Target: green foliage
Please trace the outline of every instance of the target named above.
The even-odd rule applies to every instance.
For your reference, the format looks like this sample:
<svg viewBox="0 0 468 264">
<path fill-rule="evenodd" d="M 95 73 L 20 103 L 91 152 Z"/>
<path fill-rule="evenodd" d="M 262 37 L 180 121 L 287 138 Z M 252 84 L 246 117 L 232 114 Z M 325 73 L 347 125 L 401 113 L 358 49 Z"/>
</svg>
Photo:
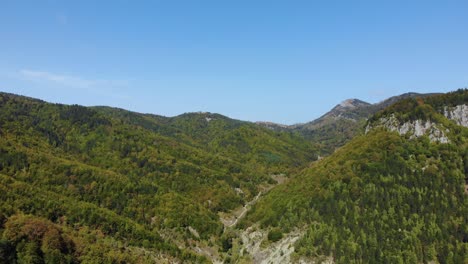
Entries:
<svg viewBox="0 0 468 264">
<path fill-rule="evenodd" d="M 0 223 L 15 221 L 14 215 L 20 212 L 52 222 L 55 230 L 41 235 L 40 240 L 25 236 L 18 240 L 12 238 L 12 234 L 21 235 L 21 229 L 5 229 L 8 239 L 0 242 L 0 257 L 4 259 L 35 261 L 37 253 L 41 262 L 54 263 L 72 257 L 71 261 L 108 263 L 135 262 L 155 262 L 137 258 L 137 249 L 143 248 L 155 256 L 161 256 L 196 262 L 205 262 L 205 258 L 180 249 L 172 242 L 163 240 L 157 233 L 164 230 L 177 233 L 184 239 L 192 238 L 187 229 L 193 227 L 204 241 L 221 235 L 223 227 L 216 213 L 220 211 L 227 211 L 240 206 L 259 192 L 259 185 L 270 180 L 269 173 L 291 173 L 316 158 L 313 148 L 301 138 L 287 133 L 277 133 L 248 122 L 233 120 L 220 115 L 205 113 L 186 114 L 172 118 L 134 113 L 114 108 L 51 104 L 38 100 L 0 92 Z M 64 250 L 55 247 L 67 238 L 78 246 Z M 68 236 L 58 239 L 57 232 Z M 21 251 L 10 255 L 11 248 Z"/>
<path fill-rule="evenodd" d="M 231 231 L 228 231 L 222 235 L 220 239 L 221 241 L 221 250 L 224 252 L 228 252 L 233 246 L 233 240 L 235 239 L 236 235 L 236 234 Z"/>
<path fill-rule="evenodd" d="M 1 238 L 0 239 L 0 263 L 13 263 L 15 259 L 15 253 L 14 255 L 15 249 L 15 248 L 8 240 Z"/>
<path fill-rule="evenodd" d="M 203 263 L 208 259 L 178 247 L 167 233 L 188 241 L 201 240 L 217 243 L 233 262 L 241 259 L 237 251 L 240 243 L 234 230 L 224 229 L 216 213 L 239 207 L 256 195 L 264 184 L 271 183 L 271 174 L 299 174 L 283 185 L 271 190 L 237 226 L 244 227 L 256 222 L 269 230 L 268 239 L 273 242 L 281 239 L 283 234 L 299 226 L 308 226 L 306 233 L 296 246 L 296 254 L 318 259 L 332 255 L 337 263 L 424 263 L 434 260 L 444 263 L 464 263 L 468 253 L 467 201 L 464 186 L 468 180 L 468 130 L 458 126 L 441 115 L 445 108 L 467 102 L 467 90 L 461 90 L 447 95 L 402 101 L 377 114 L 370 122 L 393 113 L 401 122 L 417 119 L 430 119 L 449 129 L 450 144 L 434 144 L 426 137 L 411 140 L 383 130 L 376 130 L 367 135 L 359 136 L 327 158 L 302 169 L 316 159 L 316 148 L 295 133 L 277 132 L 252 124 L 209 113 L 190 113 L 171 118 L 137 113 L 106 107 L 88 107 L 53 104 L 15 95 L 0 93 L 0 262 L 15 263 L 156 263 L 168 260 Z M 322 151 L 328 154 L 360 132 L 364 122 L 345 121 L 322 127 L 306 137 L 323 140 Z M 361 116 L 369 114 L 365 108 L 351 115 Z M 199 235 L 193 235 L 189 230 L 195 229 Z"/>
<path fill-rule="evenodd" d="M 41 258 L 39 248 L 36 242 L 24 242 L 17 245 L 17 263 L 20 264 L 39 264 L 43 263 L 42 256 Z"/>
<path fill-rule="evenodd" d="M 311 142 L 316 143 L 318 147 L 323 155 L 328 155 L 334 152 L 338 148 L 344 145 L 357 135 L 362 134 L 365 121 L 366 117 L 370 116 L 370 113 L 365 114 L 356 121 L 356 120 L 345 119 L 331 120 L 325 124 L 313 129 L 303 128 L 298 131 L 302 136 Z"/>
<path fill-rule="evenodd" d="M 278 228 L 273 228 L 273 229 L 269 231 L 268 236 L 267 235 L 269 241 L 275 242 L 279 241 L 283 236 L 282 231 Z"/>
<path fill-rule="evenodd" d="M 9 258 L 12 260 L 16 258 L 18 263 L 72 263 L 72 255 L 69 254 L 74 251 L 72 240 L 64 235 L 59 227 L 48 221 L 30 216 L 18 215 L 14 215 L 6 222 L 3 237 L 12 249 L 16 244 L 16 255 L 11 250 Z"/>
<path fill-rule="evenodd" d="M 435 260 L 441 263 L 463 263 L 468 257 L 468 226 L 465 219 L 468 214 L 468 201 L 464 188 L 468 178 L 466 172 L 466 151 L 468 147 L 468 129 L 457 126 L 433 110 L 432 106 L 417 105 L 418 101 L 408 100 L 409 105 L 393 105 L 409 118 L 436 118 L 452 130 L 449 136 L 452 143 L 448 144 L 431 143 L 427 137 L 410 140 L 395 133 L 382 130 L 376 130 L 364 136 L 359 136 L 327 158 L 315 163 L 285 184 L 274 189 L 257 203 L 240 225 L 246 226 L 259 221 L 263 227 L 271 226 L 287 231 L 296 226 L 309 225 L 304 237 L 296 243 L 296 255 L 317 259 L 331 255 L 337 263 L 424 263 Z"/>
</svg>

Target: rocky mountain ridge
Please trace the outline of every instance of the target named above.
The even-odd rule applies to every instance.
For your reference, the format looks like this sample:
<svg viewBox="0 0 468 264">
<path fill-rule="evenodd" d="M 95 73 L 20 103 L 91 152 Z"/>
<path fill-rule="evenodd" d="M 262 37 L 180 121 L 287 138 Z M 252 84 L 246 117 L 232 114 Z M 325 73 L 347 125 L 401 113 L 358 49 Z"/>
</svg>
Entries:
<svg viewBox="0 0 468 264">
<path fill-rule="evenodd" d="M 438 122 L 439 118 L 421 118 L 410 120 L 399 120 L 394 113 L 387 116 L 380 117 L 376 122 L 369 122 L 366 127 L 365 134 L 369 133 L 373 128 L 382 127 L 391 131 L 395 131 L 402 135 L 406 135 L 411 138 L 415 138 L 427 135 L 432 142 L 449 143 L 450 141 L 447 135 L 450 131 L 449 127 L 442 122 Z M 468 104 L 460 104 L 453 106 L 443 106 L 439 111 L 433 110 L 459 126 L 468 127 Z"/>
<path fill-rule="evenodd" d="M 338 104 L 328 112 L 313 121 L 291 125 L 285 125 L 266 122 L 256 122 L 260 125 L 276 131 L 286 131 L 298 133 L 308 140 L 319 146 L 322 150 L 321 155 L 328 155 L 343 145 L 355 136 L 365 132 L 365 126 L 368 118 L 379 111 L 399 101 L 410 98 L 423 97 L 431 96 L 437 94 L 423 94 L 410 92 L 394 96 L 377 103 L 371 104 L 358 99 L 348 99 Z"/>
</svg>

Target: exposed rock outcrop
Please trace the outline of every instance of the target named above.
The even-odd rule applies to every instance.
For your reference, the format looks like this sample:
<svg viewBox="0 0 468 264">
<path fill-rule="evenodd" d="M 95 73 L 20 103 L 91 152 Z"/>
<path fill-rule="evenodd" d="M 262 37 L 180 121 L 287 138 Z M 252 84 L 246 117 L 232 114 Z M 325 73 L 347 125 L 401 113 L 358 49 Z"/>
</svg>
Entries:
<svg viewBox="0 0 468 264">
<path fill-rule="evenodd" d="M 299 229 L 287 234 L 280 240 L 270 244 L 264 248 L 261 245 L 263 241 L 268 239 L 268 231 L 266 230 L 256 229 L 259 227 L 249 227 L 243 232 L 241 234 L 242 245 L 247 253 L 252 256 L 254 263 L 265 264 L 274 264 L 291 263 L 291 255 L 294 251 L 294 243 L 304 235 L 304 231 Z"/>
<path fill-rule="evenodd" d="M 440 125 L 429 120 L 424 121 L 420 120 L 408 121 L 402 124 L 400 122 L 394 115 L 387 117 L 382 117 L 377 121 L 377 125 L 373 126 L 369 125 L 366 128 L 366 134 L 374 127 L 384 127 L 389 130 L 398 132 L 401 135 L 410 135 L 410 138 L 420 137 L 426 134 L 432 142 L 448 143 L 450 142 L 448 138 L 445 133 L 449 131 L 442 128 Z"/>
<path fill-rule="evenodd" d="M 454 121 L 459 125 L 461 126 L 468 127 L 468 105 L 464 104 L 465 105 L 459 105 L 455 107 L 444 107 L 444 111 L 443 113 L 445 117 Z"/>
<path fill-rule="evenodd" d="M 449 130 L 442 125 L 429 120 L 415 120 L 402 123 L 393 114 L 389 116 L 380 118 L 377 122 L 367 125 L 365 133 L 367 134 L 369 131 L 375 127 L 383 127 L 391 131 L 395 131 L 402 135 L 410 135 L 411 138 L 419 137 L 425 135 L 427 135 L 432 142 L 449 143 L 450 141 L 446 134 Z M 458 125 L 468 127 L 468 105 L 464 104 L 451 107 L 444 107 L 441 113 L 448 119 L 453 121 Z"/>
</svg>

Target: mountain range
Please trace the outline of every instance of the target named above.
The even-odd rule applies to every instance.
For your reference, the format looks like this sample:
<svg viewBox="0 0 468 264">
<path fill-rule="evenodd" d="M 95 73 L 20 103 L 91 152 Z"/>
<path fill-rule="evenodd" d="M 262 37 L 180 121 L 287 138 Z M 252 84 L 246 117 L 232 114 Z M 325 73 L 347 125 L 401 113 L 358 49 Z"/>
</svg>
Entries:
<svg viewBox="0 0 468 264">
<path fill-rule="evenodd" d="M 317 119 L 309 122 L 291 125 L 284 125 L 267 122 L 258 122 L 256 123 L 277 131 L 284 131 L 297 132 L 303 137 L 312 142 L 320 144 L 321 155 L 327 155 L 333 152 L 335 149 L 340 147 L 355 136 L 363 133 L 363 127 L 368 118 L 379 111 L 403 99 L 419 97 L 432 96 L 437 94 L 406 93 L 401 95 L 391 97 L 378 103 L 372 104 L 356 99 L 349 99 L 342 102 Z"/>
<path fill-rule="evenodd" d="M 0 263 L 438 263 L 465 263 L 468 259 L 468 204 L 466 187 L 468 180 L 468 89 L 461 89 L 447 94 L 423 94 L 409 93 L 393 97 L 376 104 L 371 104 L 355 99 L 346 100 L 318 119 L 307 123 L 288 126 L 265 122 L 254 123 L 232 119 L 219 114 L 200 112 L 170 117 L 137 113 L 107 106 L 88 107 L 47 103 L 42 100 L 0 92 Z"/>
</svg>

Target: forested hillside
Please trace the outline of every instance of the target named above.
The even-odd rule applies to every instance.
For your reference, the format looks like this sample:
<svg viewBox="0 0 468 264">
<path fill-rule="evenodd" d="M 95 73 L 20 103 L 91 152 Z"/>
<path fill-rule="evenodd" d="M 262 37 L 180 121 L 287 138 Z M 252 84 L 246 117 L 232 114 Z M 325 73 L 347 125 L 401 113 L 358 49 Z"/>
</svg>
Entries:
<svg viewBox="0 0 468 264">
<path fill-rule="evenodd" d="M 89 108 L 76 105 L 51 104 L 36 99 L 0 93 L 0 205 L 2 232 L 0 258 L 9 261 L 36 258 L 44 260 L 55 257 L 65 263 L 94 259 L 98 262 L 128 262 L 179 259 L 202 261 L 207 259 L 179 248 L 189 248 L 169 239 L 161 238 L 160 234 L 172 234 L 185 240 L 209 240 L 216 244 L 216 239 L 224 231 L 217 212 L 230 210 L 242 205 L 257 194 L 261 185 L 275 182 L 269 176 L 278 173 L 290 174 L 316 158 L 315 150 L 304 140 L 291 134 L 274 132 L 254 124 L 230 119 L 224 116 L 206 113 L 186 114 L 172 118 L 134 113 L 123 110 L 104 107 Z M 40 230 L 30 231 L 37 224 Z"/>
<path fill-rule="evenodd" d="M 295 131 L 276 131 L 253 123 L 236 120 L 214 113 L 188 113 L 173 117 L 137 113 L 115 108 L 54 104 L 31 98 L 0 92 L 0 263 L 264 263 L 300 262 L 305 263 L 407 263 L 464 263 L 468 261 L 468 198 L 468 89 L 446 94 L 420 97 L 413 94 L 393 100 L 367 120 L 362 116 L 371 114 L 358 107 L 370 107 L 364 102 L 350 102 L 334 110 L 335 117 L 346 115 L 355 132 L 329 121 L 316 125 L 323 131 L 330 131 L 330 141 L 313 143 Z M 332 153 L 318 161 L 317 153 Z M 329 146 L 346 144 L 334 152 Z"/>
<path fill-rule="evenodd" d="M 287 183 L 272 190 L 257 204 L 241 224 L 245 228 L 258 222 L 263 229 L 274 230 L 277 238 L 300 227 L 304 230 L 302 238 L 295 244 L 294 260 L 308 261 L 332 260 L 337 263 L 426 263 L 433 261 L 444 263 L 466 263 L 468 259 L 468 201 L 465 187 L 468 181 L 468 128 L 458 125 L 458 121 L 445 118 L 445 114 L 455 107 L 468 104 L 468 89 L 444 95 L 404 100 L 380 112 L 368 122 L 370 129 L 367 134 L 357 137 L 328 157 L 311 165 Z M 430 124 L 435 127 L 427 128 L 425 135 L 413 134 L 411 129 L 403 135 L 384 126 L 379 126 L 379 120 L 389 117 L 397 118 L 397 125 L 403 125 L 407 122 Z M 436 129 L 445 133 L 449 141 L 443 144 L 430 136 Z"/>
</svg>

